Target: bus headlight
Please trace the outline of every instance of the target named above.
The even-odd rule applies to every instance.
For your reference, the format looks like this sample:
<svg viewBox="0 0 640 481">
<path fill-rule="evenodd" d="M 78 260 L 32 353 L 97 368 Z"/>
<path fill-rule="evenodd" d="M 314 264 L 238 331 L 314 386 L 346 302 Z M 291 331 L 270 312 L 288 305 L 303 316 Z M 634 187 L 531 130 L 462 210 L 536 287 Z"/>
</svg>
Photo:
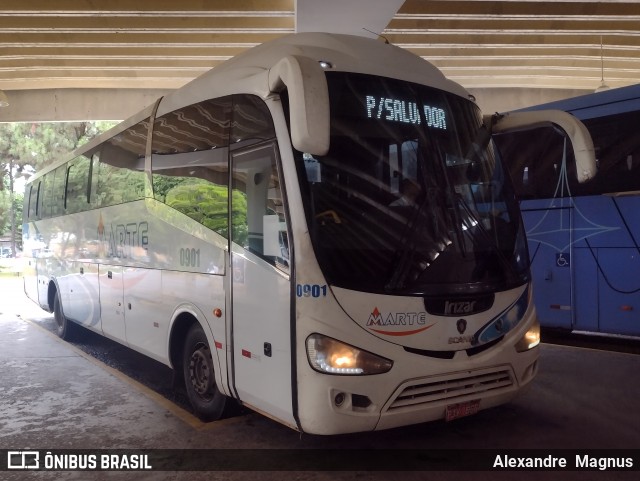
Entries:
<svg viewBox="0 0 640 481">
<path fill-rule="evenodd" d="M 536 319 L 529 329 L 521 339 L 516 345 L 515 347 L 518 352 L 523 352 L 533 348 L 537 346 L 540 342 L 541 337 L 540 334 L 540 325 L 537 319 Z"/>
<path fill-rule="evenodd" d="M 309 363 L 314 370 L 323 373 L 343 375 L 360 375 L 379 374 L 387 372 L 391 369 L 393 362 L 384 358 L 341 342 L 329 337 L 318 334 L 312 334 L 307 338 L 306 345 Z"/>
</svg>

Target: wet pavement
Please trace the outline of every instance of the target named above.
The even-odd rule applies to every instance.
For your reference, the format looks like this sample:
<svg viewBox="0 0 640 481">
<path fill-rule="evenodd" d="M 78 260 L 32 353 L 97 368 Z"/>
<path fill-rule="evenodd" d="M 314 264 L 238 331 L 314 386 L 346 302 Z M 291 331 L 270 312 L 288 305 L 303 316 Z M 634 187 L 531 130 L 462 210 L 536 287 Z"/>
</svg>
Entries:
<svg viewBox="0 0 640 481">
<path fill-rule="evenodd" d="M 106 339 L 91 334 L 75 345 L 61 341 L 50 332 L 52 317 L 22 295 L 20 278 L 0 277 L 0 449 L 222 449 L 313 449 L 320 457 L 327 449 L 371 451 L 372 460 L 376 455 L 375 450 L 450 450 L 464 460 L 466 450 L 490 449 L 593 450 L 640 449 L 640 418 L 637 414 L 640 403 L 640 355 L 545 344 L 541 345 L 540 371 L 531 389 L 511 403 L 451 423 L 437 422 L 378 432 L 326 437 L 302 435 L 255 413 L 245 412 L 214 423 L 202 423 L 187 410 L 179 390 L 174 389 L 170 370 Z M 420 479 L 438 480 L 553 479 L 637 479 L 637 473 L 616 471 L 558 472 L 452 472 L 298 471 L 288 472 L 218 471 L 207 472 L 64 472 L 0 473 L 1 480 L 41 479 L 45 480 L 126 479 L 146 480 L 273 479 L 313 480 Z"/>
</svg>

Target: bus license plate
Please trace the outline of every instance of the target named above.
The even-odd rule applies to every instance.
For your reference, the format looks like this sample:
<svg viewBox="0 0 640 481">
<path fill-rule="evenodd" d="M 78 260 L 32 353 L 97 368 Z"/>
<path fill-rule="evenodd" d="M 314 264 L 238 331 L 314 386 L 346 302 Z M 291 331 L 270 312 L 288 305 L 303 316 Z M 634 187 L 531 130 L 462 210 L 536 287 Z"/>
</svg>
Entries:
<svg viewBox="0 0 640 481">
<path fill-rule="evenodd" d="M 465 402 L 446 406 L 446 421 L 451 421 L 463 417 L 475 414 L 478 412 L 480 404 L 480 399 Z"/>
</svg>

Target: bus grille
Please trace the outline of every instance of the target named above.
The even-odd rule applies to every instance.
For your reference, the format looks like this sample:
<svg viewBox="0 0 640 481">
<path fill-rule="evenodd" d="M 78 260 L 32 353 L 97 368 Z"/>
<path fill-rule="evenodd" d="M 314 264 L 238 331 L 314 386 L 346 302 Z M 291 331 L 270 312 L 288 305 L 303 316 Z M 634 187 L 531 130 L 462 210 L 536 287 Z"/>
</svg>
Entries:
<svg viewBox="0 0 640 481">
<path fill-rule="evenodd" d="M 449 374 L 445 377 L 430 377 L 412 381 L 403 387 L 391 402 L 387 410 L 391 411 L 397 409 L 446 401 L 454 401 L 460 398 L 476 395 L 483 396 L 489 393 L 497 394 L 511 389 L 514 383 L 510 368 L 498 370 L 484 370 Z"/>
</svg>

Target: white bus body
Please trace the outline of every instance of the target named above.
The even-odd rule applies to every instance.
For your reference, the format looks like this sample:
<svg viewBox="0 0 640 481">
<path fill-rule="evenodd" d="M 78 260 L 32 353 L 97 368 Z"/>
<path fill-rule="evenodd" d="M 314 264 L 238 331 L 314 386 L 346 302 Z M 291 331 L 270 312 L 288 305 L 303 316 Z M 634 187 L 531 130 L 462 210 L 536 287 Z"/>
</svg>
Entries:
<svg viewBox="0 0 640 481">
<path fill-rule="evenodd" d="M 183 376 L 194 411 L 204 419 L 217 419 L 229 397 L 303 433 L 329 434 L 384 429 L 444 418 L 451 419 L 507 402 L 530 383 L 536 373 L 538 326 L 531 295 L 526 241 L 515 199 L 482 125 L 482 117 L 462 87 L 444 78 L 434 66 L 402 49 L 369 39 L 330 34 L 296 34 L 259 46 L 213 69 L 35 176 L 26 187 L 24 224 L 25 290 L 29 297 L 55 316 L 63 339 L 77 334 L 76 323 L 118 341 L 173 368 Z"/>
</svg>

